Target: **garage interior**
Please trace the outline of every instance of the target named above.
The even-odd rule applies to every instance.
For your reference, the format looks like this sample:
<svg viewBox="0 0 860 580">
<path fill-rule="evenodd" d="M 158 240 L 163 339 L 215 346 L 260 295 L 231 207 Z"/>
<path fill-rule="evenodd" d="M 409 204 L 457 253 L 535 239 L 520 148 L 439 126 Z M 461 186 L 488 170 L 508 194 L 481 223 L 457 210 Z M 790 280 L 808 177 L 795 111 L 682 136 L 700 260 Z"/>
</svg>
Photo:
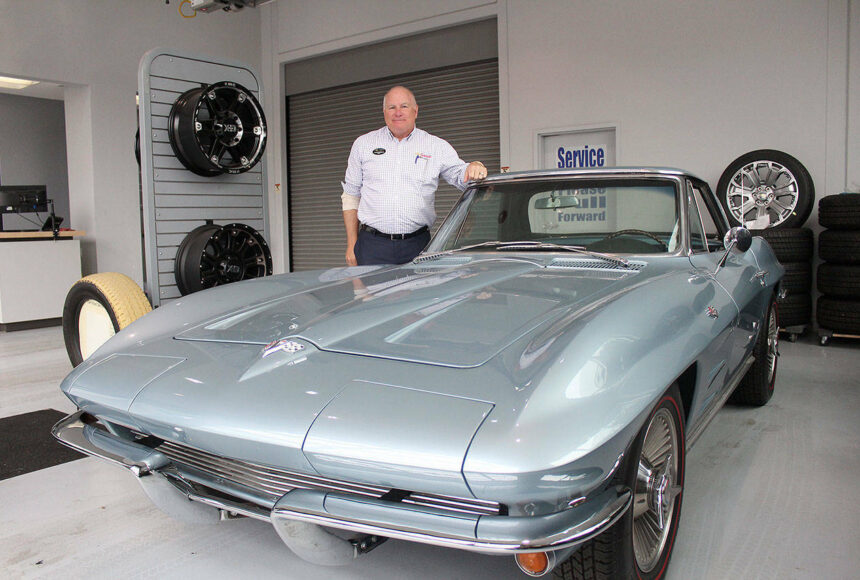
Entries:
<svg viewBox="0 0 860 580">
<path fill-rule="evenodd" d="M 0 2 L 0 75 L 41 81 L 26 91 L 0 91 L 0 185 L 44 183 L 64 226 L 79 232 L 80 275 L 120 271 L 145 289 L 146 257 L 141 231 L 141 184 L 134 154 L 139 63 L 147 51 L 163 47 L 246 64 L 258 73 L 269 130 L 263 175 L 268 238 L 274 273 L 343 266 L 344 237 L 339 198 L 349 146 L 356 135 L 382 125 L 377 105 L 386 87 L 402 82 L 415 87 L 422 110 L 418 126 L 449 138 L 463 158 L 482 158 L 492 172 L 545 167 L 541 140 L 558 132 L 612 130 L 617 166 L 666 166 L 687 168 L 715 188 L 726 165 L 746 152 L 763 149 L 788 152 L 803 163 L 815 185 L 815 202 L 806 224 L 817 242 L 809 266 L 813 276 L 821 262 L 818 204 L 824 196 L 860 191 L 860 4 L 855 0 L 759 0 L 753 3 L 652 0 L 634 3 L 555 0 L 448 0 L 431 5 L 415 1 L 272 0 L 228 11 L 194 12 L 188 0 L 90 0 L 76 2 Z M 132 477 L 96 460 L 66 453 L 50 436 L 50 425 L 75 409 L 57 387 L 71 369 L 59 320 L 70 273 L 10 262 L 0 264 L 0 307 L 7 285 L 28 288 L 34 302 L 51 301 L 54 313 L 0 319 L 0 502 L 7 518 L 0 534 L 0 567 L 12 578 L 159 576 L 170 578 L 521 578 L 510 560 L 394 540 L 345 568 L 314 567 L 287 550 L 270 525 L 249 518 L 202 528 L 178 523 L 151 506 Z M 857 495 L 860 466 L 860 338 L 836 336 L 822 347 L 814 304 L 821 294 L 812 282 L 810 319 L 793 334 L 782 334 L 776 392 L 766 407 L 724 407 L 689 453 L 680 531 L 666 578 L 850 578 L 860 564 Z M 30 229 L 40 215 L 4 215 L 5 230 Z M 441 220 L 458 197 L 448 186 L 439 189 L 437 211 Z M 42 432 L 43 438 L 16 439 L 22 429 Z"/>
</svg>

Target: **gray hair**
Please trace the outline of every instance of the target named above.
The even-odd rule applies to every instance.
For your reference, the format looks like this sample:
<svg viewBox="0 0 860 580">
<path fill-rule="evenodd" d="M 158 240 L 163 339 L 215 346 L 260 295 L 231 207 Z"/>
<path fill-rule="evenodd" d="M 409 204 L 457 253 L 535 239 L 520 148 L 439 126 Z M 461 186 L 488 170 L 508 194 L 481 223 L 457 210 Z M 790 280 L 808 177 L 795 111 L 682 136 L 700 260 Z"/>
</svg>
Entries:
<svg viewBox="0 0 860 580">
<path fill-rule="evenodd" d="M 401 85 L 396 85 L 398 86 L 391 87 L 386 93 L 383 98 L 383 110 L 385 109 L 387 96 L 391 92 L 396 89 L 401 89 L 406 91 L 409 95 L 411 99 L 413 104 L 417 106 L 417 101 L 414 94 L 411 90 L 406 87 Z"/>
</svg>

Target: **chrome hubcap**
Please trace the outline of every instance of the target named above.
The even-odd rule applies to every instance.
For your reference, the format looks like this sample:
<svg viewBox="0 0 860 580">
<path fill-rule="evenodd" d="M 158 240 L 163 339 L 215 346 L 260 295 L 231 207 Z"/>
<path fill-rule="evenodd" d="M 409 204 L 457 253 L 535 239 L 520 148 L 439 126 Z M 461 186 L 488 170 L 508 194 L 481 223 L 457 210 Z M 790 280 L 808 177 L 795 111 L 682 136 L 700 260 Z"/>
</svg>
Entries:
<svg viewBox="0 0 860 580">
<path fill-rule="evenodd" d="M 774 192 L 772 188 L 767 186 L 762 185 L 756 188 L 753 194 L 753 198 L 757 206 L 766 206 L 770 204 L 774 198 Z"/>
<path fill-rule="evenodd" d="M 649 572 L 657 565 L 664 550 L 669 534 L 677 496 L 681 493 L 682 489 L 678 481 L 678 470 L 679 436 L 669 409 L 661 408 L 653 417 L 647 429 L 640 457 L 634 493 L 633 520 L 633 546 L 637 564 L 642 571 Z"/>
<path fill-rule="evenodd" d="M 743 225 L 750 227 L 763 228 L 776 226 L 790 217 L 796 208 L 799 194 L 798 179 L 785 167 L 773 161 L 755 161 L 739 169 L 731 178 L 726 193 L 726 199 L 729 210 L 734 218 Z"/>
</svg>

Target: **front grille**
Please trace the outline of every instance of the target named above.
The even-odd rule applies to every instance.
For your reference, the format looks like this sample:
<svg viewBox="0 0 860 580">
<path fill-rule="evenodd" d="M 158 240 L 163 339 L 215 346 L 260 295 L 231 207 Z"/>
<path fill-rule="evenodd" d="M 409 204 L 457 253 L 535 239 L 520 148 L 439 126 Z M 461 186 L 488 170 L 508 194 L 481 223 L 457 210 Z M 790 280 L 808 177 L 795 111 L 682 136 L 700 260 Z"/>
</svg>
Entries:
<svg viewBox="0 0 860 580">
<path fill-rule="evenodd" d="M 478 515 L 498 515 L 507 513 L 507 507 L 495 502 L 398 490 L 365 484 L 331 479 L 279 469 L 254 463 L 223 457 L 176 443 L 165 441 L 155 448 L 180 466 L 184 465 L 251 489 L 274 502 L 292 489 L 307 489 L 336 492 L 348 495 L 388 500 L 395 498 L 402 503 L 434 508 L 455 513 Z"/>
</svg>

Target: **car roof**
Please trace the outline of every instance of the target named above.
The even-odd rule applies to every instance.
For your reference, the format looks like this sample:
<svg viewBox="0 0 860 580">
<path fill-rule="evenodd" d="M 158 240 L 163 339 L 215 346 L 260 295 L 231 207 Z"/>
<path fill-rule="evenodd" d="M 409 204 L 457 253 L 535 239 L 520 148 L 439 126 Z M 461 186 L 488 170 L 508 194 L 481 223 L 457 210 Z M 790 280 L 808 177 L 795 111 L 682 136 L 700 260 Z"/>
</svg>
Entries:
<svg viewBox="0 0 860 580">
<path fill-rule="evenodd" d="M 681 169 L 666 167 L 616 167 L 598 168 L 533 170 L 495 174 L 487 177 L 480 183 L 491 183 L 528 180 L 591 177 L 688 177 L 703 181 L 692 173 Z"/>
</svg>

